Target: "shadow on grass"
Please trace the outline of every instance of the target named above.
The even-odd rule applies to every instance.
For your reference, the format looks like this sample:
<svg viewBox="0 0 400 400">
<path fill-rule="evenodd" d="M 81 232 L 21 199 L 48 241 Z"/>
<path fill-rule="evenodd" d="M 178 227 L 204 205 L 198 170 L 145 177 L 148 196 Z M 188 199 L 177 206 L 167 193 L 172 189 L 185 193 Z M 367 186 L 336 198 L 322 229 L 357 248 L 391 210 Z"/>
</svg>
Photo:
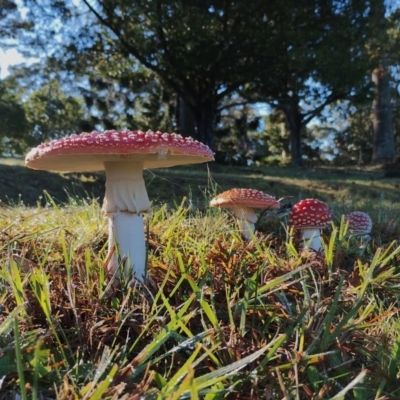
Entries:
<svg viewBox="0 0 400 400">
<path fill-rule="evenodd" d="M 398 203 L 399 197 L 400 179 L 383 179 L 383 171 L 336 170 L 307 168 L 273 167 L 240 167 L 222 166 L 214 163 L 210 165 L 210 176 L 198 174 L 200 165 L 156 170 L 152 172 L 156 178 L 169 180 L 176 191 L 180 189 L 175 183 L 184 181 L 183 187 L 190 185 L 192 190 L 197 184 L 207 188 L 211 186 L 218 193 L 235 187 L 252 188 L 261 190 L 278 198 L 288 198 L 295 202 L 302 198 L 315 197 L 330 203 L 345 202 L 355 204 L 362 204 L 366 202 L 379 200 L 383 197 L 387 202 Z M 180 193 L 185 196 L 185 191 Z"/>
<path fill-rule="evenodd" d="M 0 197 L 1 201 L 7 204 L 18 204 L 22 203 L 29 206 L 36 205 L 38 201 L 44 206 L 43 192 L 46 190 L 54 199 L 58 203 L 66 203 L 69 197 L 83 198 L 87 199 L 100 198 L 104 197 L 104 177 L 102 183 L 98 176 L 92 181 L 85 181 L 80 178 L 78 174 L 67 174 L 61 175 L 57 173 L 31 170 L 22 166 L 12 166 L 0 164 Z"/>
<path fill-rule="evenodd" d="M 216 194 L 233 187 L 256 188 L 279 198 L 284 197 L 295 203 L 301 198 L 316 197 L 326 202 L 351 201 L 355 204 L 368 200 L 377 200 L 383 197 L 390 202 L 398 203 L 400 179 L 383 179 L 383 171 L 366 171 L 327 169 L 267 167 L 233 167 L 209 163 L 168 168 L 164 169 L 144 170 L 144 177 L 150 200 L 156 205 L 180 203 L 184 196 L 197 208 L 207 207 L 209 199 Z M 29 206 L 36 205 L 39 200 L 44 205 L 43 190 L 47 191 L 57 203 L 67 203 L 69 198 L 89 200 L 96 199 L 101 203 L 104 197 L 105 185 L 105 172 L 85 173 L 66 173 L 62 174 L 32 170 L 20 165 L 8 165 L 0 163 L 0 199 L 7 204 L 17 204 L 21 202 Z"/>
</svg>

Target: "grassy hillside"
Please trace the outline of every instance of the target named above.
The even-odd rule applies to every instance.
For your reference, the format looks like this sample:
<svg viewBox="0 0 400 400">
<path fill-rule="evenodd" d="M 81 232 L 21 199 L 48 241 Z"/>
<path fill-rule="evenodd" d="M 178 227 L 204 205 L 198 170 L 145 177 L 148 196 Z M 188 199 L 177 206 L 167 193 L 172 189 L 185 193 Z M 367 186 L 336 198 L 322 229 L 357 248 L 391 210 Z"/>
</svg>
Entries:
<svg viewBox="0 0 400 400">
<path fill-rule="evenodd" d="M 192 165 L 164 169 L 146 170 L 144 174 L 150 199 L 156 204 L 180 202 L 183 197 L 188 197 L 194 205 L 203 208 L 205 196 L 235 187 L 256 188 L 279 198 L 284 197 L 294 202 L 300 198 L 315 197 L 330 203 L 343 203 L 363 207 L 384 201 L 389 204 L 398 202 L 400 190 L 400 178 L 385 179 L 382 170 L 363 170 L 352 168 L 341 169 L 323 168 L 239 167 L 222 166 L 215 163 Z M 22 161 L 10 160 L 0 160 L 0 198 L 3 202 L 15 204 L 22 200 L 25 205 L 35 205 L 45 189 L 59 203 L 67 202 L 69 196 L 86 199 L 103 199 L 105 177 L 103 172 L 75 174 L 65 173 L 61 174 L 49 172 L 32 170 L 25 167 Z"/>
</svg>

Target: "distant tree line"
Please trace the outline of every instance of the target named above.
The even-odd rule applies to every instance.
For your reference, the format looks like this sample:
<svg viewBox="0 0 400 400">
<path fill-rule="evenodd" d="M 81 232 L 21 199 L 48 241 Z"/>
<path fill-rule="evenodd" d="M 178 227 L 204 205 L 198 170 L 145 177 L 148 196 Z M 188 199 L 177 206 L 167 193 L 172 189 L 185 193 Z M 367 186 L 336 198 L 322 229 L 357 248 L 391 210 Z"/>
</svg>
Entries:
<svg viewBox="0 0 400 400">
<path fill-rule="evenodd" d="M 192 136 L 213 148 L 219 162 L 250 163 L 290 163 L 299 167 L 305 162 L 346 164 L 378 162 L 394 159 L 400 146 L 399 124 L 400 120 L 398 67 L 399 51 L 399 10 L 386 8 L 383 0 L 270 0 L 178 0 L 103 0 L 75 2 L 71 0 L 26 0 L 18 8 L 12 0 L 2 0 L 5 6 L 0 10 L 0 47 L 17 47 L 32 63 L 13 67 L 10 75 L 0 82 L 0 153 L 7 155 L 21 154 L 30 146 L 71 133 L 96 129 L 148 129 L 179 132 L 186 136 Z"/>
</svg>

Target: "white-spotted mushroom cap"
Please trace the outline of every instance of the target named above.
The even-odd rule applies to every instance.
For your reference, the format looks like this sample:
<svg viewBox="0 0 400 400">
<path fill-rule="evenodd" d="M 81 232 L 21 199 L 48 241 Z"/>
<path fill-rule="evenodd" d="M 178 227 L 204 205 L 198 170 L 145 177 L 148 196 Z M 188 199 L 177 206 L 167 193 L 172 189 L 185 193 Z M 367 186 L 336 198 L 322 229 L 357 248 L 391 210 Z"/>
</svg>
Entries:
<svg viewBox="0 0 400 400">
<path fill-rule="evenodd" d="M 360 234 L 368 234 L 371 232 L 372 228 L 372 221 L 369 215 L 364 212 L 358 211 L 354 211 L 350 213 L 344 218 L 349 222 L 348 223 L 348 228 L 350 232 L 352 232 Z"/>
<path fill-rule="evenodd" d="M 24 164 L 30 168 L 42 170 L 79 172 L 80 171 L 95 171 L 104 169 L 103 163 L 109 161 L 143 161 L 143 168 L 160 168 L 188 164 L 201 163 L 214 160 L 213 153 L 209 147 L 189 137 L 183 137 L 179 134 L 148 131 L 120 131 L 111 130 L 103 132 L 94 131 L 89 133 L 75 134 L 39 145 L 28 153 Z"/>
<path fill-rule="evenodd" d="M 290 218 L 290 225 L 297 229 L 307 229 L 318 228 L 320 229 L 326 227 L 331 220 L 330 213 L 328 208 L 326 204 L 319 200 L 315 199 L 305 199 L 300 201 L 294 205 L 291 211 Z"/>
<path fill-rule="evenodd" d="M 258 208 L 263 209 L 268 208 L 275 209 L 280 207 L 279 203 L 274 197 L 267 194 L 261 191 L 253 189 L 236 189 L 231 189 L 219 194 L 210 201 L 210 206 L 212 207 L 231 208 L 235 207 L 240 208 L 238 207 Z"/>
</svg>

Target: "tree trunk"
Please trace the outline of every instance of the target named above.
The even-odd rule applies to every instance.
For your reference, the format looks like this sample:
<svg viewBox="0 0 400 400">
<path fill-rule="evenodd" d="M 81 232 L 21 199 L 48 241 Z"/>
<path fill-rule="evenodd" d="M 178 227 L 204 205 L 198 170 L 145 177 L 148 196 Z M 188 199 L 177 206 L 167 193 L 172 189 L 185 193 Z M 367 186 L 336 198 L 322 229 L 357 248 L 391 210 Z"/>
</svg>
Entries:
<svg viewBox="0 0 400 400">
<path fill-rule="evenodd" d="M 200 142 L 207 145 L 213 150 L 215 150 L 214 133 L 214 123 L 215 109 L 212 102 L 208 102 L 198 105 L 195 111 L 195 117 L 197 130 L 195 138 Z"/>
<path fill-rule="evenodd" d="M 280 125 L 280 130 L 282 142 L 281 159 L 283 163 L 286 163 L 288 157 L 289 151 L 289 142 L 287 136 L 286 128 L 286 124 L 285 122 L 281 122 Z"/>
<path fill-rule="evenodd" d="M 290 105 L 282 106 L 281 109 L 285 116 L 290 133 L 291 166 L 303 166 L 302 149 L 302 132 L 304 127 L 301 114 L 297 108 Z"/>
<path fill-rule="evenodd" d="M 196 136 L 195 123 L 195 117 L 191 109 L 185 100 L 178 96 L 177 97 L 177 122 L 179 133 L 186 137 L 190 136 L 195 137 Z"/>
<path fill-rule="evenodd" d="M 391 161 L 396 155 L 394 141 L 392 122 L 391 96 L 390 91 L 390 74 L 388 67 L 387 56 L 384 54 L 381 59 L 380 65 L 372 72 L 372 80 L 375 86 L 374 93 L 373 110 L 374 108 L 373 128 L 374 132 L 373 151 L 372 162 Z"/>
</svg>

